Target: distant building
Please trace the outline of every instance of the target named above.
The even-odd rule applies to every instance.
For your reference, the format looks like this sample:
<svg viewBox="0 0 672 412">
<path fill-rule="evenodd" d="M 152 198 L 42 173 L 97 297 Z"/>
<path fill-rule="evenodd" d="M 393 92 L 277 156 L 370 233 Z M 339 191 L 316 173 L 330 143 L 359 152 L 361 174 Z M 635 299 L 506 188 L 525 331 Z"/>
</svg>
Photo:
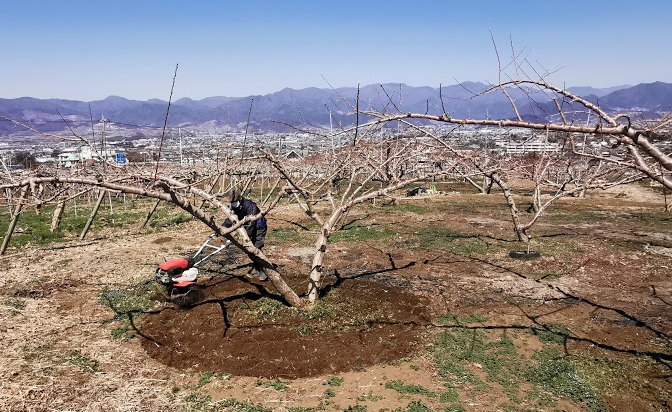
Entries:
<svg viewBox="0 0 672 412">
<path fill-rule="evenodd" d="M 519 142 L 505 141 L 507 142 L 500 141 L 496 142 L 499 151 L 509 154 L 520 154 L 538 152 L 554 153 L 560 151 L 560 146 L 556 143 L 539 140 L 531 140 L 529 141 Z"/>
<path fill-rule="evenodd" d="M 57 163 L 59 166 L 68 167 L 68 168 L 73 166 L 81 160 L 79 153 L 69 152 L 63 152 L 58 155 L 57 159 Z"/>
<path fill-rule="evenodd" d="M 304 157 L 302 156 L 294 150 L 291 150 L 285 154 L 284 157 L 288 159 L 301 159 Z"/>
</svg>

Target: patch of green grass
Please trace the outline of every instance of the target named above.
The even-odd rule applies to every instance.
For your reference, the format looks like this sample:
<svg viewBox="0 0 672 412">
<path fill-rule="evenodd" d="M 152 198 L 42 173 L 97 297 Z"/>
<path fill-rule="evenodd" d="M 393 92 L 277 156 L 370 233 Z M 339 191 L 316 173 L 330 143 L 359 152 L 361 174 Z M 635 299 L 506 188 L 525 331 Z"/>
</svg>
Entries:
<svg viewBox="0 0 672 412">
<path fill-rule="evenodd" d="M 99 362 L 82 354 L 80 350 L 71 350 L 67 352 L 65 357 L 65 361 L 80 368 L 82 370 L 94 373 L 100 371 L 99 366 Z"/>
<path fill-rule="evenodd" d="M 564 239 L 552 238 L 534 239 L 531 244 L 531 249 L 539 251 L 542 256 L 552 257 L 555 256 L 571 256 L 584 252 L 582 246 L 573 239 Z M 523 243 L 521 246 L 525 246 Z M 551 278 L 546 280 L 552 280 Z"/>
<path fill-rule="evenodd" d="M 390 228 L 381 225 L 367 224 L 354 224 L 349 226 L 334 233 L 330 237 L 330 241 L 335 242 L 347 242 L 370 241 L 379 241 L 390 238 L 396 234 L 396 232 Z"/>
<path fill-rule="evenodd" d="M 328 301 L 320 300 L 310 307 L 308 307 L 302 312 L 304 317 L 307 319 L 320 319 L 324 320 L 331 319 L 337 319 L 340 309 Z"/>
<path fill-rule="evenodd" d="M 416 400 L 409 403 L 406 408 L 398 408 L 394 409 L 394 412 L 433 412 L 432 410 L 420 401 Z"/>
<path fill-rule="evenodd" d="M 233 399 L 227 399 L 213 402 L 211 397 L 208 395 L 204 395 L 194 392 L 187 395 L 182 398 L 188 406 L 188 410 L 192 412 L 222 412 L 226 411 L 249 412 L 272 412 L 272 408 L 267 408 L 259 404 L 238 401 Z"/>
<path fill-rule="evenodd" d="M 610 213 L 605 211 L 591 210 L 587 209 L 577 208 L 578 209 L 566 210 L 551 210 L 546 213 L 545 219 L 551 222 L 572 223 L 595 222 L 601 221 L 610 216 Z"/>
<path fill-rule="evenodd" d="M 79 201 L 76 214 L 73 202 L 68 202 L 60 224 L 59 228 L 52 233 L 50 229 L 52 216 L 56 205 L 48 205 L 41 208 L 38 214 L 35 209 L 24 208 L 19 218 L 15 232 L 10 241 L 10 246 L 18 248 L 28 244 L 43 246 L 55 243 L 76 239 L 84 227 L 94 204 Z M 120 199 L 113 199 L 113 213 L 111 213 L 107 202 L 101 207 L 91 228 L 92 234 L 105 227 L 115 227 L 127 225 L 134 225 L 144 217 L 145 212 L 133 207 L 124 208 Z M 0 233 L 6 233 L 10 218 L 7 212 L 3 210 L 0 214 Z"/>
<path fill-rule="evenodd" d="M 195 412 L 200 411 L 206 411 L 211 410 L 210 406 L 212 402 L 211 396 L 207 395 L 202 395 L 195 393 L 187 395 L 182 399 L 187 403 L 189 407 L 189 411 Z"/>
<path fill-rule="evenodd" d="M 209 411 L 217 411 L 215 412 L 224 411 L 229 411 L 233 410 L 237 412 L 272 412 L 272 408 L 268 408 L 261 405 L 247 402 L 243 402 L 235 400 L 222 400 L 212 404 Z"/>
<path fill-rule="evenodd" d="M 549 408 L 557 406 L 557 401 L 553 398 L 551 394 L 537 387 L 535 387 L 527 393 L 526 398 L 529 401 L 535 401 L 539 407 L 545 408 Z"/>
<path fill-rule="evenodd" d="M 463 412 L 466 410 L 464 406 L 460 404 L 454 404 L 444 408 L 444 412 Z"/>
<path fill-rule="evenodd" d="M 489 341 L 485 332 L 480 330 L 457 329 L 453 331 L 447 331 L 440 334 L 433 348 L 436 363 L 439 367 L 439 372 L 450 388 L 457 384 L 470 383 L 476 390 L 481 391 L 487 389 L 487 385 L 466 367 L 465 363 L 472 363 L 481 365 L 486 373 L 489 381 L 498 382 L 508 394 L 515 394 L 522 379 L 522 368 L 512 341 L 506 333 L 502 334 L 498 340 Z"/>
<path fill-rule="evenodd" d="M 287 382 L 284 382 L 278 379 L 276 379 L 272 381 L 267 381 L 265 382 L 261 380 L 258 380 L 254 383 L 258 386 L 262 386 L 275 389 L 277 391 L 283 391 L 290 387 L 289 386 Z"/>
<path fill-rule="evenodd" d="M 21 358 L 28 362 L 36 361 L 40 361 L 53 358 L 53 352 L 54 346 L 50 343 L 40 343 L 42 344 L 35 345 L 27 344 L 21 347 Z"/>
<path fill-rule="evenodd" d="M 394 390 L 403 395 L 409 394 L 414 395 L 414 394 L 427 396 L 428 397 L 435 398 L 439 396 L 436 392 L 431 391 L 421 385 L 413 384 L 406 385 L 403 381 L 400 380 L 386 381 L 385 388 Z"/>
<path fill-rule="evenodd" d="M 155 294 L 154 284 L 154 280 L 151 280 L 117 289 L 106 287 L 102 290 L 99 300 L 99 304 L 109 307 L 114 313 L 114 317 L 110 320 L 118 322 L 118 326 L 111 331 L 113 338 L 125 341 L 131 339 L 134 335 L 129 329 L 131 325 L 131 319 L 135 319 L 154 306 L 154 302 L 153 298 Z"/>
<path fill-rule="evenodd" d="M 289 308 L 282 303 L 276 300 L 267 297 L 263 297 L 248 304 L 245 308 L 250 313 L 256 317 L 265 319 L 272 318 L 276 316 L 289 309 Z"/>
<path fill-rule="evenodd" d="M 330 386 L 335 387 L 341 386 L 344 380 L 342 377 L 332 376 L 327 379 L 326 384 Z"/>
<path fill-rule="evenodd" d="M 365 412 L 367 411 L 367 407 L 364 405 L 351 405 L 344 409 L 343 408 L 343 412 Z"/>
<path fill-rule="evenodd" d="M 308 229 L 296 228 L 273 228 L 269 231 L 268 236 L 270 239 L 277 243 L 290 243 L 295 246 L 298 245 L 303 245 L 307 246 L 313 244 L 316 236 L 317 225 L 313 223 L 309 223 L 304 226 Z"/>
<path fill-rule="evenodd" d="M 549 343 L 562 344 L 565 342 L 565 338 L 563 335 L 567 336 L 571 335 L 570 331 L 565 325 L 551 323 L 543 325 L 546 329 L 538 330 L 534 330 L 533 333 L 543 342 Z"/>
<path fill-rule="evenodd" d="M 485 330 L 455 328 L 439 335 L 432 349 L 439 372 L 448 387 L 453 388 L 459 384 L 469 384 L 477 391 L 482 391 L 488 388 L 487 384 L 471 371 L 474 365 L 487 374 L 487 382 L 494 382 L 503 388 L 511 402 L 501 406 L 504 410 L 519 411 L 537 410 L 539 408 L 553 408 L 557 403 L 556 398 L 564 398 L 583 404 L 589 411 L 600 412 L 609 410 L 599 396 L 597 389 L 610 385 L 615 392 L 625 387 L 632 388 L 634 384 L 623 378 L 623 371 L 633 369 L 620 365 L 609 368 L 591 358 L 562 356 L 561 350 L 563 342 L 561 334 L 569 334 L 569 330 L 562 324 L 547 324 L 545 330 L 534 332 L 544 345 L 543 349 L 534 353 L 531 360 L 518 353 L 512 340 L 506 332 L 493 339 Z M 439 401 L 457 404 L 457 393 L 453 391 L 440 395 Z M 451 324 L 457 323 L 458 317 L 451 315 L 445 319 Z M 649 366 L 641 368 L 646 371 Z"/>
<path fill-rule="evenodd" d="M 205 372 L 200 375 L 198 383 L 196 384 L 195 389 L 196 389 L 200 388 L 210 383 L 211 379 L 215 374 L 214 372 L 208 371 L 209 372 Z"/>
<path fill-rule="evenodd" d="M 10 308 L 10 312 L 14 315 L 20 313 L 25 309 L 26 305 L 26 301 L 22 299 L 11 297 L 0 300 L 0 305 Z"/>
<path fill-rule="evenodd" d="M 662 377 L 669 371 L 665 367 L 653 360 L 642 357 L 620 357 L 616 358 L 601 356 L 571 358 L 571 362 L 590 385 L 602 395 L 611 396 L 621 394 L 624 388 L 629 388 L 632 393 L 642 393 L 649 392 L 656 381 L 649 379 L 640 379 L 641 376 L 651 376 L 658 373 Z M 672 389 L 667 382 L 654 386 L 659 394 L 659 399 L 672 399 Z"/>
<path fill-rule="evenodd" d="M 411 213 L 421 215 L 423 215 L 431 211 L 430 207 L 424 205 L 420 205 L 412 203 L 405 203 L 397 205 L 392 204 L 388 204 L 382 207 L 383 210 L 390 211 L 394 211 L 402 213 Z"/>
<path fill-rule="evenodd" d="M 640 226 L 649 226 L 659 230 L 663 228 L 672 228 L 672 217 L 669 212 L 657 211 L 650 212 L 636 212 L 622 213 L 618 216 L 623 220 L 636 222 Z"/>
<path fill-rule="evenodd" d="M 193 216 L 185 212 L 181 211 L 176 211 L 172 209 L 168 210 L 164 210 L 154 214 L 152 218 L 149 223 L 149 226 L 153 228 L 160 228 L 178 225 L 192 220 Z M 136 222 L 140 220 L 139 218 Z"/>
<path fill-rule="evenodd" d="M 336 396 L 335 393 L 336 392 L 332 389 L 328 389 L 324 391 L 324 396 L 328 398 L 332 398 Z"/>
<path fill-rule="evenodd" d="M 494 253 L 503 247 L 500 245 L 488 242 L 476 234 L 456 231 L 448 228 L 436 225 L 436 226 L 417 228 L 412 228 L 413 234 L 409 239 L 413 246 L 420 249 L 426 249 L 439 250 L 458 255 L 481 255 L 489 253 Z"/>
<path fill-rule="evenodd" d="M 442 403 L 446 403 L 457 402 L 459 397 L 458 393 L 454 390 L 450 390 L 448 391 L 440 394 L 439 397 L 439 401 Z"/>
<path fill-rule="evenodd" d="M 554 348 L 547 347 L 535 353 L 534 358 L 538 363 L 532 366 L 525 371 L 525 377 L 531 382 L 541 387 L 557 396 L 567 398 L 577 402 L 585 403 L 591 411 L 608 411 L 608 407 L 599 399 L 595 390 L 580 372 L 576 366 L 568 357 L 564 356 Z"/>
</svg>

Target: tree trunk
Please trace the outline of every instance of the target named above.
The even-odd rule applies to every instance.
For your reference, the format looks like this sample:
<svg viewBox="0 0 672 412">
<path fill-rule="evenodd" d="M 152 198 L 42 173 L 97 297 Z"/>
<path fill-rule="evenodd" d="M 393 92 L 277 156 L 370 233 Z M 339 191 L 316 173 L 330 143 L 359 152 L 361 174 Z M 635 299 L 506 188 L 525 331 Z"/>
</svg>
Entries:
<svg viewBox="0 0 672 412">
<path fill-rule="evenodd" d="M 309 276 L 308 301 L 312 304 L 316 302 L 319 297 L 320 285 L 323 272 L 323 263 L 329 237 L 336 224 L 345 211 L 346 210 L 342 207 L 335 210 L 328 220 L 323 225 L 319 236 L 315 243 L 315 252 L 311 266 L 311 271 Z"/>
<path fill-rule="evenodd" d="M 516 235 L 518 241 L 522 241 L 527 240 L 527 238 L 521 229 L 521 224 L 518 215 L 519 211 L 518 210 L 510 188 L 508 186 L 495 172 L 490 177 L 502 190 L 505 198 L 510 209 L 511 216 L 513 224 L 514 232 Z"/>
</svg>

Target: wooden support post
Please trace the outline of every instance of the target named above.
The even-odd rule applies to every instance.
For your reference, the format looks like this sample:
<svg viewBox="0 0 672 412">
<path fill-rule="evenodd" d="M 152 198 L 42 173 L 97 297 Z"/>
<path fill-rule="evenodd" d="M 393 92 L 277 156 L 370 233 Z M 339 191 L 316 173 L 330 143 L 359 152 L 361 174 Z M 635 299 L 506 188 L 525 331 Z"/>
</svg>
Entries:
<svg viewBox="0 0 672 412">
<path fill-rule="evenodd" d="M 268 193 L 267 197 L 261 202 L 260 207 L 266 204 L 272 195 L 274 191 L 278 186 L 282 178 L 278 178 L 274 185 L 271 188 Z"/>
<path fill-rule="evenodd" d="M 260 180 L 259 197 L 258 199 L 260 202 L 263 198 L 264 180 L 264 175 L 262 175 Z"/>
<path fill-rule="evenodd" d="M 142 225 L 141 224 L 141 228 L 144 228 L 147 224 L 157 209 L 161 201 L 160 199 L 158 200 L 157 200 L 152 208 L 148 213 Z"/>
<path fill-rule="evenodd" d="M 208 191 L 208 193 L 213 194 L 215 193 L 213 191 L 221 175 L 222 174 L 217 174 L 219 175 L 216 175 Z M 207 200 L 203 199 L 200 204 L 199 208 L 201 208 L 205 205 L 206 201 Z"/>
<path fill-rule="evenodd" d="M 52 216 L 50 230 L 52 233 L 54 232 L 59 228 L 61 221 L 65 208 L 65 201 L 62 201 L 57 204 Z"/>
<path fill-rule="evenodd" d="M 6 250 L 19 218 L 23 204 L 28 188 L 28 186 L 24 186 L 22 189 L 11 220 L 1 246 L 0 247 L 0 255 L 3 255 Z"/>
<path fill-rule="evenodd" d="M 100 190 L 99 196 L 89 217 L 85 225 L 85 226 L 80 235 L 80 240 L 84 239 L 89 230 L 91 225 L 93 222 L 104 199 L 106 192 L 105 190 Z"/>
</svg>

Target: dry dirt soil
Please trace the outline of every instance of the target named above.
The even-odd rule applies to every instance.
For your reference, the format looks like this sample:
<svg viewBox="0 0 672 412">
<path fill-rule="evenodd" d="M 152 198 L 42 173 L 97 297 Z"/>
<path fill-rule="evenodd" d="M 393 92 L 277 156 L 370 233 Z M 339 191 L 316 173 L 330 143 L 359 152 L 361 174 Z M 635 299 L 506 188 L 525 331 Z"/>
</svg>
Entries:
<svg viewBox="0 0 672 412">
<path fill-rule="evenodd" d="M 322 301 L 310 310 L 287 308 L 269 284 L 246 277 L 245 258 L 231 249 L 206 264 L 199 280 L 204 300 L 187 309 L 163 302 L 153 291 L 153 273 L 158 262 L 195 251 L 208 231 L 193 220 L 152 233 L 129 227 L 89 241 L 9 250 L 0 260 L 0 343 L 3 349 L 0 364 L 0 411 L 292 410 L 407 411 L 491 411 L 566 410 L 669 411 L 672 406 L 672 212 L 663 212 L 662 195 L 637 185 L 580 199 L 562 199 L 534 226 L 532 248 L 542 253 L 538 260 L 510 259 L 509 251 L 523 248 L 514 238 L 503 196 L 470 194 L 456 186 L 446 186 L 446 193 L 402 200 L 400 205 L 367 205 L 350 214 L 328 248 Z M 316 228 L 293 205 L 279 207 L 270 218 L 266 250 L 294 290 L 304 292 Z"/>
</svg>

